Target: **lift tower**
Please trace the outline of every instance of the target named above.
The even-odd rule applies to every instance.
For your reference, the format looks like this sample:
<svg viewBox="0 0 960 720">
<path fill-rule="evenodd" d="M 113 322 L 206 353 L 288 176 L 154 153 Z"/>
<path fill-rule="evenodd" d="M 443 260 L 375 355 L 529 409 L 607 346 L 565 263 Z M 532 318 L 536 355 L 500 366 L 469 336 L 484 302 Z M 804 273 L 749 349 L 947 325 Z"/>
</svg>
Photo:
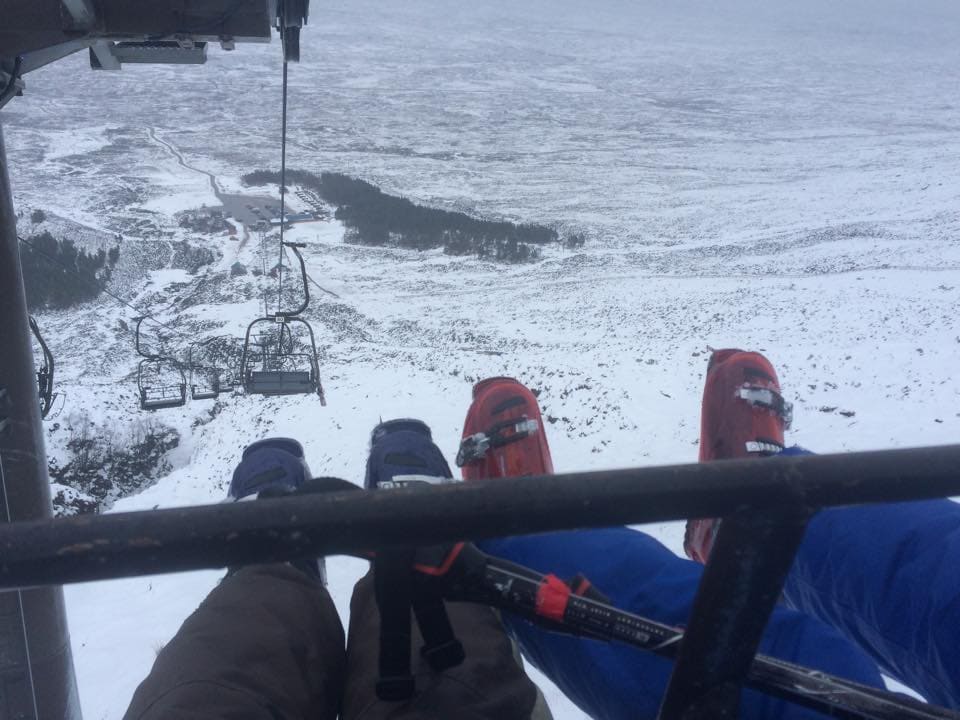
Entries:
<svg viewBox="0 0 960 720">
<path fill-rule="evenodd" d="M 127 0 L 4 0 L 3 21 L 0 25 L 0 108 L 25 91 L 24 74 L 76 52 L 87 49 L 93 69 L 119 70 L 124 63 L 203 64 L 208 43 L 216 42 L 229 51 L 239 42 L 270 42 L 272 25 L 280 31 L 285 59 L 298 60 L 300 27 L 306 22 L 308 0 L 142 0 L 132 3 Z M 0 114 L 0 354 L 0 523 L 49 518 L 51 511 L 49 484 L 16 228 Z M 79 720 L 80 712 L 62 592 L 58 586 L 0 593 L 0 717 L 22 720 Z"/>
</svg>

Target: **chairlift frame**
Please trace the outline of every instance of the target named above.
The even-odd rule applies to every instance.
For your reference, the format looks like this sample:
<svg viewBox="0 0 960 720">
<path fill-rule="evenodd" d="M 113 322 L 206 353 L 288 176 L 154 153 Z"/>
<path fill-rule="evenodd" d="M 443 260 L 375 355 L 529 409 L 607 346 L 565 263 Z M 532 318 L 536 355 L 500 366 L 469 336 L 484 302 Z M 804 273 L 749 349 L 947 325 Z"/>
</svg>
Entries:
<svg viewBox="0 0 960 720">
<path fill-rule="evenodd" d="M 182 366 L 176 359 L 164 355 L 147 353 L 140 347 L 141 326 L 147 315 L 137 318 L 135 333 L 135 346 L 137 353 L 144 358 L 138 363 L 137 380 L 140 408 L 147 411 L 183 407 L 187 401 L 187 379 Z M 161 383 L 150 383 L 146 380 L 152 376 L 160 377 L 174 369 L 179 374 L 180 382 L 175 384 Z"/>
<path fill-rule="evenodd" d="M 189 53 L 191 43 L 217 42 L 230 51 L 240 42 L 270 42 L 273 22 L 283 28 L 284 59 L 296 61 L 299 49 L 297 24 L 306 22 L 308 0 L 293 2 L 210 0 L 192 4 L 188 14 L 164 2 L 130 3 L 126 0 L 66 0 L 61 3 L 38 3 L 33 0 L 9 0 L 4 3 L 4 21 L 0 26 L 0 109 L 26 89 L 23 75 L 79 51 L 89 52 L 90 66 L 119 69 L 121 64 L 112 52 L 116 42 L 149 44 L 153 40 L 174 40 Z M 0 522 L 17 523 L 51 516 L 50 489 L 38 397 L 38 380 L 32 360 L 31 338 L 16 229 L 16 218 L 0 118 L 0 308 L 0 443 Z M 0 628 L 0 644 L 4 649 L 0 662 L 5 712 L 30 720 L 80 720 L 81 712 L 61 588 L 49 587 L 6 593 L 5 621 Z M 167 60 L 180 61 L 175 51 Z"/>
<path fill-rule="evenodd" d="M 281 246 L 291 249 L 299 262 L 303 292 L 301 304 L 292 311 L 280 311 L 254 320 L 247 326 L 240 366 L 240 381 L 246 393 L 268 396 L 276 396 L 317 393 L 323 406 L 326 402 L 319 372 L 319 360 L 313 328 L 308 321 L 300 316 L 309 306 L 310 296 L 305 264 L 300 250 L 305 244 L 284 241 Z M 254 329 L 267 324 L 275 328 L 278 334 L 275 352 L 269 352 L 265 345 L 259 356 L 260 368 L 253 367 L 258 356 L 251 349 L 258 344 L 253 338 Z M 310 348 L 301 352 L 283 349 L 284 332 L 293 344 L 290 328 L 294 323 L 306 328 Z M 294 359 L 306 365 L 306 370 L 290 370 L 277 367 L 286 359 Z"/>
</svg>

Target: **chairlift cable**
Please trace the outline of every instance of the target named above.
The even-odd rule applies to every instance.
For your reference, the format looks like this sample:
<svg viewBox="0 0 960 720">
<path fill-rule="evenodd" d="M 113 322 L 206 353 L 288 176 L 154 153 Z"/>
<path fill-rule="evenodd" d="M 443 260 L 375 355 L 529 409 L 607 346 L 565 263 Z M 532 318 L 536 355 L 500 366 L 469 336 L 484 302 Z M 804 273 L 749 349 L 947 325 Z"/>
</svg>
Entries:
<svg viewBox="0 0 960 720">
<path fill-rule="evenodd" d="M 277 311 L 279 315 L 282 311 L 282 275 L 284 248 L 285 202 L 286 141 L 287 137 L 287 109 L 288 87 L 288 63 L 285 56 L 283 63 L 282 96 L 282 119 L 281 144 L 280 204 L 279 260 L 278 267 L 278 300 Z"/>
</svg>

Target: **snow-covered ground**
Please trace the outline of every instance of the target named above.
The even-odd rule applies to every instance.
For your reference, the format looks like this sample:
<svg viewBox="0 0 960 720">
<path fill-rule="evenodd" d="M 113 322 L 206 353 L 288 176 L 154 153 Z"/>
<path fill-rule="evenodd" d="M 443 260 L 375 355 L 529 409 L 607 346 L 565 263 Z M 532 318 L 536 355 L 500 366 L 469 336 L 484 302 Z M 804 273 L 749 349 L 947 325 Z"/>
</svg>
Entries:
<svg viewBox="0 0 960 720">
<path fill-rule="evenodd" d="M 361 2 L 314 8 L 303 42 L 304 63 L 291 67 L 291 167 L 351 173 L 423 203 L 583 230 L 590 240 L 582 250 L 549 249 L 535 266 L 505 266 L 429 253 L 345 245 L 338 222 L 298 224 L 291 237 L 304 242 L 309 275 L 319 284 L 307 316 L 317 331 L 328 407 L 314 397 L 267 399 L 236 395 L 152 414 L 184 438 L 169 458 L 173 470 L 155 485 L 114 505 L 113 511 L 218 502 L 243 445 L 268 434 L 299 437 L 313 472 L 361 481 L 369 431 L 380 418 L 413 415 L 428 421 L 448 459 L 455 453 L 473 380 L 508 373 L 539 389 L 558 471 L 694 461 L 697 454 L 699 395 L 709 347 L 737 346 L 766 352 L 797 407 L 791 440 L 825 452 L 954 443 L 960 429 L 960 327 L 960 88 L 958 84 L 960 11 L 953 3 L 752 3 L 705 5 L 603 2 L 586 12 L 578 2 L 490 3 L 446 11 L 447 3 L 421 0 L 400 6 Z M 92 74 L 78 56 L 28 76 L 28 93 L 2 112 L 16 198 L 27 233 L 33 207 L 49 214 L 45 227 L 83 234 L 88 245 L 125 237 L 112 291 L 165 323 L 169 350 L 184 355 L 190 339 L 244 332 L 270 283 L 252 276 L 229 277 L 233 262 L 262 267 L 259 236 L 200 236 L 178 226 L 174 213 L 217 204 L 211 175 L 222 192 L 241 193 L 240 174 L 279 164 L 279 46 L 213 53 L 205 68 L 129 68 L 118 74 Z M 155 654 L 220 576 L 218 571 L 69 586 L 66 595 L 83 710 L 87 720 L 118 719 Z M 68 428 L 83 412 L 105 426 L 128 427 L 139 423 L 130 307 L 105 298 L 100 303 L 39 315 L 67 395 L 58 430 L 48 423 L 49 451 L 64 460 Z M 339 557 L 328 562 L 331 592 L 346 621 L 350 589 L 365 564 Z M 176 241 L 216 250 L 220 259 L 191 273 L 176 261 Z M 680 553 L 682 525 L 664 524 L 643 528 Z M 547 695 L 558 719 L 583 716 L 550 687 Z"/>
</svg>

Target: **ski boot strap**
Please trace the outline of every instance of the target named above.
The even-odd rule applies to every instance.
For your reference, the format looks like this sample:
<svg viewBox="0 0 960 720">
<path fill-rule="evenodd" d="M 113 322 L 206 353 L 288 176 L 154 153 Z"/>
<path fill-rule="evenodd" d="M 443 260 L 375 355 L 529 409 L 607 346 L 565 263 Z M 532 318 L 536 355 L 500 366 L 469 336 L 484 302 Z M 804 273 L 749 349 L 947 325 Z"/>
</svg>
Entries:
<svg viewBox="0 0 960 720">
<path fill-rule="evenodd" d="M 540 427 L 536 419 L 529 419 L 525 417 L 514 419 L 495 424 L 485 432 L 476 433 L 464 438 L 461 443 L 456 459 L 456 463 L 458 467 L 482 460 L 491 449 L 501 447 L 526 438 L 536 433 Z"/>
<path fill-rule="evenodd" d="M 782 397 L 776 390 L 756 386 L 744 385 L 737 389 L 737 397 L 755 406 L 769 410 L 778 415 L 784 424 L 784 429 L 789 429 L 792 423 L 793 413 L 793 405 Z"/>
</svg>

